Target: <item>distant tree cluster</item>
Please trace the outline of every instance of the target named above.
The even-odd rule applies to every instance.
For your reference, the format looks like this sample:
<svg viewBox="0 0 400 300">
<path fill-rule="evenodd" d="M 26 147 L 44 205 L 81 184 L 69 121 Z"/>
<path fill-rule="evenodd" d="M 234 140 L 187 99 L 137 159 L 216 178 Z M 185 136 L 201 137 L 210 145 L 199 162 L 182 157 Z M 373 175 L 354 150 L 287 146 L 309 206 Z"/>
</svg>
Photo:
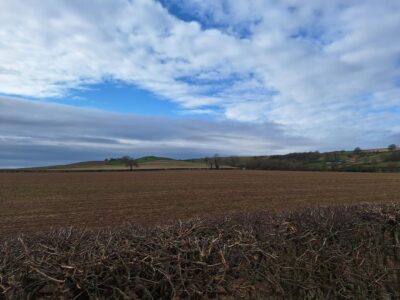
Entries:
<svg viewBox="0 0 400 300">
<path fill-rule="evenodd" d="M 400 151 L 393 151 L 386 157 L 386 161 L 391 161 L 396 162 L 400 161 Z"/>
<path fill-rule="evenodd" d="M 362 149 L 359 147 L 357 147 L 353 150 L 354 154 L 361 154 L 362 153 Z"/>
<path fill-rule="evenodd" d="M 120 162 L 124 160 L 124 158 L 128 157 L 126 156 L 122 157 L 110 158 L 105 159 L 106 162 Z"/>
<path fill-rule="evenodd" d="M 215 168 L 216 170 L 220 169 L 221 161 L 221 160 L 218 154 L 215 154 L 213 157 L 209 158 L 210 157 L 205 157 L 204 160 L 205 164 L 211 169 Z"/>
<path fill-rule="evenodd" d="M 364 151 L 357 147 L 353 152 L 337 151 L 321 153 L 316 152 L 291 153 L 284 155 L 273 155 L 268 157 L 264 156 L 244 157 L 235 157 L 232 162 L 230 157 L 221 158 L 223 164 L 247 169 L 266 170 L 282 170 L 315 171 L 334 171 L 357 172 L 373 172 L 396 171 L 400 171 L 400 166 L 398 167 L 396 162 L 400 161 L 400 151 L 393 150 L 389 153 L 385 154 L 382 153 L 380 158 L 374 157 L 375 161 L 369 160 L 365 161 L 361 164 L 356 162 L 359 158 L 368 157 L 368 152 Z M 378 164 L 383 161 L 389 162 L 385 164 Z"/>
<path fill-rule="evenodd" d="M 323 158 L 324 156 L 324 161 L 329 162 L 339 162 L 341 159 L 341 154 L 345 151 L 332 151 L 334 152 L 330 152 L 324 153 Z"/>
<path fill-rule="evenodd" d="M 321 156 L 320 152 L 316 151 L 314 152 L 307 152 L 291 153 L 283 155 L 274 155 L 270 156 L 270 159 L 275 160 L 287 160 L 303 162 L 309 162 L 316 161 L 321 158 Z"/>
<path fill-rule="evenodd" d="M 249 159 L 248 159 L 246 163 L 246 169 L 267 170 L 300 170 L 305 169 L 301 167 L 304 165 L 300 162 L 292 160 L 287 160 L 268 158 L 258 157 L 254 157 Z"/>
<path fill-rule="evenodd" d="M 137 160 L 132 157 L 128 156 L 122 156 L 124 157 L 117 158 L 113 158 L 105 159 L 106 162 L 118 162 L 122 163 L 127 167 L 129 167 L 130 171 L 132 171 L 134 167 L 139 167 L 139 164 Z"/>
</svg>

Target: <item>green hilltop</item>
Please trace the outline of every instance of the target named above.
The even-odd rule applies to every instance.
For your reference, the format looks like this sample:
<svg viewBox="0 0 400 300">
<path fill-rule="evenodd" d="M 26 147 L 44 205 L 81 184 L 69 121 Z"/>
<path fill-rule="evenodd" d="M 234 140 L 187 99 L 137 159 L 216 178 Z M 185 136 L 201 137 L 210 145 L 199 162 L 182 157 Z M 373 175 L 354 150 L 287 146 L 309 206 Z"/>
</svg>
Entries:
<svg viewBox="0 0 400 300">
<path fill-rule="evenodd" d="M 175 159 L 165 157 L 151 156 L 145 156 L 137 159 L 135 160 L 139 163 L 142 163 L 158 161 L 174 161 Z"/>
</svg>

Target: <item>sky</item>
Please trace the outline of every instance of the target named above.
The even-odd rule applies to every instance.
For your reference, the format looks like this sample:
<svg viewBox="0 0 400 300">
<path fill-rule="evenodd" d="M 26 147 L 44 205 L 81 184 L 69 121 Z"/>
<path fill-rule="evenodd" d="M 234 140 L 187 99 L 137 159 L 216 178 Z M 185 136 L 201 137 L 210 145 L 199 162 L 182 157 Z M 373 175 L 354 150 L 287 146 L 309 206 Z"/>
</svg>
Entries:
<svg viewBox="0 0 400 300">
<path fill-rule="evenodd" d="M 214 155 L 263 155 L 301 151 L 321 151 L 384 147 L 400 140 L 400 0 L 313 0 L 305 1 L 283 0 L 185 0 L 90 0 L 1 0 L 0 5 L 0 168 L 56 164 L 121 156 L 159 155 L 182 159 Z"/>
</svg>

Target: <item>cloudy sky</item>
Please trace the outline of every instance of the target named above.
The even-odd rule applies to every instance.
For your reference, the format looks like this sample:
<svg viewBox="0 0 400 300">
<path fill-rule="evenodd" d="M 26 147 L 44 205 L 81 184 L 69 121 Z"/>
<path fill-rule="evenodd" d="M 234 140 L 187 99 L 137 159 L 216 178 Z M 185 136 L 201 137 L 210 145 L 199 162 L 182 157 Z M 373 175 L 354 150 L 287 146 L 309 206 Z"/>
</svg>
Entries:
<svg viewBox="0 0 400 300">
<path fill-rule="evenodd" d="M 178 158 L 186 158 L 215 154 L 266 154 L 316 150 L 335 150 L 386 146 L 391 143 L 400 143 L 400 0 L 312 0 L 306 1 L 276 0 L 98 0 L 1 0 L 0 5 L 0 167 L 14 167 L 61 163 L 123 155 L 163 155 Z"/>
</svg>

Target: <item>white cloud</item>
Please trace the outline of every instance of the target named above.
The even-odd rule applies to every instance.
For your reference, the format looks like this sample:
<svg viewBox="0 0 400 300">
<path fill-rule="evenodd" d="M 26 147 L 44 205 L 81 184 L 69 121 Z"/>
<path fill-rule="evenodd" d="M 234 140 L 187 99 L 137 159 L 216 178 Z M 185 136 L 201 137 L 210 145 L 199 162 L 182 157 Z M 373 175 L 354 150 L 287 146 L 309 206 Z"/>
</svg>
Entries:
<svg viewBox="0 0 400 300">
<path fill-rule="evenodd" d="M 269 122 L 281 124 L 286 132 L 320 139 L 321 144 L 341 144 L 344 139 L 363 142 L 359 138 L 379 140 L 386 133 L 395 133 L 400 124 L 396 112 L 400 107 L 400 40 L 398 36 L 400 25 L 400 2 L 396 0 L 343 0 L 327 1 L 313 0 L 300 3 L 293 0 L 272 1 L 254 0 L 245 1 L 227 0 L 191 0 L 185 1 L 163 0 L 164 6 L 152 0 L 77 1 L 23 0 L 5 0 L 0 2 L 0 93 L 14 95 L 37 97 L 62 96 L 70 90 L 111 78 L 134 84 L 151 91 L 168 100 L 179 103 L 186 112 L 209 112 L 211 106 L 223 111 L 224 118 L 249 122 Z M 185 21 L 173 15 L 173 4 L 179 5 L 191 21 Z"/>
</svg>

